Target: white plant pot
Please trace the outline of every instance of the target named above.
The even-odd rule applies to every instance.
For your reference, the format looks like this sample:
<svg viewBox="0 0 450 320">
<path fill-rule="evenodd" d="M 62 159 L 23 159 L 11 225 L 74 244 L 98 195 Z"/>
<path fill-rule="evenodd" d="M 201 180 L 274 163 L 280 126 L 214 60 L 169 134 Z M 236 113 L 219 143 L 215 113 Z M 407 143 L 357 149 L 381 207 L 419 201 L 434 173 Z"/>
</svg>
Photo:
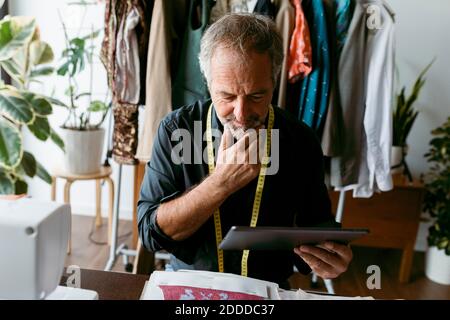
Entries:
<svg viewBox="0 0 450 320">
<path fill-rule="evenodd" d="M 397 165 L 401 164 L 402 158 L 402 153 L 404 152 L 406 158 L 406 154 L 408 150 L 408 146 L 403 146 L 405 147 L 399 146 L 392 146 L 391 151 L 391 163 L 390 161 L 391 168 Z M 402 164 L 402 166 L 392 169 L 391 170 L 391 174 L 395 174 L 402 173 L 404 169 Z"/>
<path fill-rule="evenodd" d="M 65 170 L 74 174 L 91 174 L 99 171 L 101 166 L 101 159 L 103 151 L 104 137 L 104 129 L 100 128 L 95 130 L 88 130 L 84 131 L 68 129 L 62 129 L 65 137 Z"/>
<path fill-rule="evenodd" d="M 450 256 L 445 254 L 445 250 L 438 250 L 436 246 L 433 246 L 428 248 L 426 255 L 426 260 L 425 273 L 428 278 L 433 281 L 440 284 L 446 285 L 450 285 Z"/>
</svg>

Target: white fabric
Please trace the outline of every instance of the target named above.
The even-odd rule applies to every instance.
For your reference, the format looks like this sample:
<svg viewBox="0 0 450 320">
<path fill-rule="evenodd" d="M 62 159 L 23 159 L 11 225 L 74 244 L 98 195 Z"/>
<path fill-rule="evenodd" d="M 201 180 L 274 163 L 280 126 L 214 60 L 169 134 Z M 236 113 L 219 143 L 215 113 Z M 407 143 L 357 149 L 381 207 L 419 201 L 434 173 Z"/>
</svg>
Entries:
<svg viewBox="0 0 450 320">
<path fill-rule="evenodd" d="M 275 21 L 277 26 L 277 29 L 280 33 L 282 37 L 283 51 L 284 57 L 279 79 L 279 85 L 277 106 L 285 109 L 288 78 L 288 68 L 287 59 L 289 55 L 289 48 L 290 42 L 294 28 L 295 22 L 295 9 L 292 5 L 289 0 L 279 0 L 277 4 L 278 10 Z"/>
<path fill-rule="evenodd" d="M 146 87 L 146 101 L 144 113 L 144 125 L 139 140 L 136 156 L 140 161 L 145 162 L 150 160 L 154 140 L 160 122 L 171 110 L 171 97 L 170 54 L 171 50 L 170 45 L 171 38 L 170 33 L 170 28 L 171 22 L 168 14 L 170 8 L 168 1 L 160 0 L 155 0 L 153 10 L 149 38 L 149 46 L 147 60 Z"/>
<path fill-rule="evenodd" d="M 340 180 L 341 174 L 341 164 L 339 158 L 332 158 L 331 176 L 332 184 L 339 191 L 353 190 L 353 196 L 367 198 L 372 196 L 374 191 L 390 191 L 393 187 L 390 166 L 390 157 L 392 142 L 392 116 L 394 65 L 394 13 L 383 0 L 361 0 L 356 4 L 362 6 L 363 10 L 357 11 L 362 14 L 354 16 L 353 19 L 365 19 L 362 25 L 366 28 L 367 40 L 365 44 L 364 58 L 366 69 L 364 73 L 365 91 L 365 97 L 364 101 L 365 107 L 363 119 L 358 180 L 356 184 L 343 185 Z M 369 29 L 366 23 L 368 16 L 372 14 L 366 10 L 370 5 L 376 5 L 379 9 L 382 24 L 379 29 Z M 350 32 L 360 32 L 360 30 L 353 30 L 349 27 L 349 38 L 351 37 Z M 341 60 L 347 58 L 342 55 Z"/>
<path fill-rule="evenodd" d="M 255 8 L 257 4 L 258 0 L 231 0 L 230 3 L 230 11 L 234 13 L 246 12 L 250 13 L 254 12 Z"/>
<path fill-rule="evenodd" d="M 121 23 L 117 36 L 116 71 L 116 88 L 120 102 L 135 104 L 139 104 L 140 88 L 140 66 L 138 42 L 135 29 L 139 22 L 139 14 L 136 8 L 133 8 L 125 19 Z"/>
<path fill-rule="evenodd" d="M 258 0 L 249 0 L 247 3 L 248 12 L 252 13 L 252 11 L 253 13 L 257 4 Z"/>
<path fill-rule="evenodd" d="M 225 295 L 230 292 L 253 295 L 265 300 L 373 300 L 373 297 L 348 297 L 323 294 L 308 293 L 300 289 L 294 290 L 283 290 L 275 283 L 257 279 L 228 273 L 188 270 L 180 270 L 175 272 L 159 271 L 154 271 L 145 285 L 141 295 L 140 300 L 164 300 L 165 297 L 161 286 L 184 287 L 185 294 L 179 295 L 179 300 L 197 300 L 189 288 L 224 291 L 221 295 L 221 300 L 229 300 Z M 204 294 L 201 300 L 212 300 L 215 298 L 209 298 L 207 294 Z"/>
</svg>

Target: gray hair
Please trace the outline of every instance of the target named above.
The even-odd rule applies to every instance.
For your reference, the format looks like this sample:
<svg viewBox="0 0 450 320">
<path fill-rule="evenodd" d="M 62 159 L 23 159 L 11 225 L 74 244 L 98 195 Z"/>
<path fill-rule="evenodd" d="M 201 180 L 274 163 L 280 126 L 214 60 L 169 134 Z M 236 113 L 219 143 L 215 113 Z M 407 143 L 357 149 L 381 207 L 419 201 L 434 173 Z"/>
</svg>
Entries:
<svg viewBox="0 0 450 320">
<path fill-rule="evenodd" d="M 199 57 L 200 68 L 208 84 L 210 80 L 210 67 L 211 59 L 216 48 L 220 46 L 233 49 L 238 54 L 245 59 L 249 50 L 253 50 L 259 53 L 268 53 L 271 59 L 272 75 L 272 80 L 275 86 L 281 69 L 283 61 L 283 52 L 282 39 L 276 28 L 275 23 L 268 17 L 259 14 L 239 13 L 233 13 L 224 16 L 210 26 L 205 32 L 202 38 Z"/>
</svg>

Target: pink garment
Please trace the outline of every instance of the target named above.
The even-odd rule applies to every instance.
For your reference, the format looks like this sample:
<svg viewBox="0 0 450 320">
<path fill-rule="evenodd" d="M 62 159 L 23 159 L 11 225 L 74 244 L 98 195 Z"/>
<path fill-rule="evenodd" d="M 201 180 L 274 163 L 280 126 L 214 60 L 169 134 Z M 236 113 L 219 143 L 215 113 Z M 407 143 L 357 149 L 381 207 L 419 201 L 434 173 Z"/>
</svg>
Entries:
<svg viewBox="0 0 450 320">
<path fill-rule="evenodd" d="M 290 83 L 294 83 L 308 75 L 312 70 L 312 51 L 309 28 L 301 5 L 301 0 L 291 0 L 292 5 L 295 7 L 295 26 L 291 40 L 289 51 L 288 64 L 288 78 Z"/>
</svg>

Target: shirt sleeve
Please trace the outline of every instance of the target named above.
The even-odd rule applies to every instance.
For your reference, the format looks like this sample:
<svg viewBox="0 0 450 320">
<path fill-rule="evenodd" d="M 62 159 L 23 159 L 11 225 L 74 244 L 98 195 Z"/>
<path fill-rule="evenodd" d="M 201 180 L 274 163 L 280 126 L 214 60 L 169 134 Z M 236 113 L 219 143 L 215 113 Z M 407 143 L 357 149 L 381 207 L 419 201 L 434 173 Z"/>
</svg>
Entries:
<svg viewBox="0 0 450 320">
<path fill-rule="evenodd" d="M 158 129 L 158 133 L 154 142 L 151 160 L 147 163 L 144 178 L 141 187 L 139 200 L 137 204 L 138 220 L 138 227 L 140 238 L 144 247 L 148 250 L 154 252 L 163 249 L 173 254 L 188 264 L 196 246 L 190 243 L 195 239 L 191 239 L 180 241 L 176 241 L 166 235 L 158 225 L 156 219 L 156 213 L 159 206 L 163 203 L 173 199 L 182 194 L 185 190 L 181 183 L 183 180 L 183 173 L 181 165 L 178 165 L 171 161 L 172 143 L 170 139 L 171 133 L 166 124 L 163 120 Z"/>
</svg>

